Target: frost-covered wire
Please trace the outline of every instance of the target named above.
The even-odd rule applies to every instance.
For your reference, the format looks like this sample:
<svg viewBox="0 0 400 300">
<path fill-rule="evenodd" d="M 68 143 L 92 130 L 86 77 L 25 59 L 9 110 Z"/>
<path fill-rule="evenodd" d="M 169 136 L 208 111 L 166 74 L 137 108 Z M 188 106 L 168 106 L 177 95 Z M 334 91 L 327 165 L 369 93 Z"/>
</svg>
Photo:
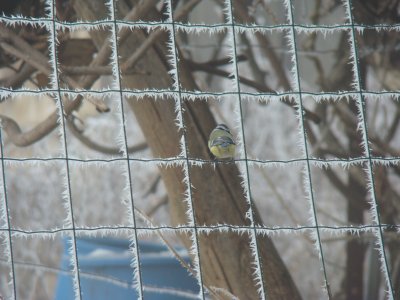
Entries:
<svg viewBox="0 0 400 300">
<path fill-rule="evenodd" d="M 115 85 L 120 92 L 119 92 L 120 124 L 122 124 L 119 134 L 118 142 L 126 161 L 125 166 L 122 171 L 126 181 L 124 190 L 125 194 L 125 201 L 123 201 L 127 207 L 128 220 L 135 229 L 138 222 L 136 222 L 134 196 L 130 163 L 129 158 L 128 145 L 126 127 L 122 89 L 120 63 L 119 64 L 118 38 L 119 28 L 116 23 L 116 9 L 114 0 L 110 0 L 107 4 L 111 18 L 114 22 L 112 27 L 110 40 L 113 65 L 112 72 L 115 79 Z M 140 256 L 138 239 L 138 235 L 136 229 L 131 236 L 129 248 L 132 253 L 132 257 L 131 266 L 134 271 L 133 277 L 134 283 L 139 299 L 142 299 L 144 291 L 140 262 Z"/>
<path fill-rule="evenodd" d="M 174 24 L 174 17 L 172 9 L 172 0 L 166 0 L 165 4 L 166 4 L 168 19 L 172 24 L 168 31 L 169 35 L 168 52 L 168 59 L 173 67 L 169 72 L 173 81 L 173 89 L 178 92 L 173 97 L 175 101 L 175 111 L 177 115 L 176 122 L 178 127 L 182 132 L 182 136 L 180 142 L 180 146 L 181 152 L 179 156 L 186 158 L 183 165 L 183 170 L 184 176 L 183 180 L 186 186 L 186 192 L 185 190 L 184 200 L 187 205 L 187 209 L 186 214 L 188 218 L 189 225 L 193 227 L 189 234 L 190 234 L 190 240 L 192 244 L 189 250 L 190 253 L 193 257 L 193 267 L 199 287 L 199 298 L 205 299 L 205 295 L 203 279 L 203 275 L 201 269 L 199 245 L 199 236 L 197 228 L 194 210 L 194 202 L 192 196 L 192 185 L 189 167 L 187 140 L 183 114 L 183 101 L 181 92 L 180 79 L 178 69 L 178 54 L 176 48 L 176 30 Z"/>
<path fill-rule="evenodd" d="M 361 146 L 364 154 L 368 160 L 366 165 L 367 179 L 367 189 L 370 196 L 370 212 L 372 216 L 374 224 L 376 225 L 374 232 L 377 238 L 376 245 L 379 252 L 380 261 L 381 265 L 381 269 L 385 277 L 386 289 L 386 293 L 390 300 L 395 298 L 393 285 L 392 283 L 389 266 L 387 255 L 385 250 L 384 231 L 381 225 L 381 219 L 378 207 L 378 202 L 375 189 L 375 179 L 373 169 L 373 164 L 369 140 L 368 128 L 366 118 L 365 97 L 362 90 L 360 65 L 358 55 L 358 46 L 356 38 L 356 29 L 354 25 L 354 19 L 352 11 L 352 0 L 346 0 L 342 2 L 346 9 L 346 16 L 349 22 L 353 25 L 349 35 L 349 40 L 351 47 L 351 51 L 350 56 L 353 74 L 354 75 L 352 84 L 355 90 L 358 91 L 357 102 L 359 125 L 359 130 L 362 134 L 362 142 Z"/>
<path fill-rule="evenodd" d="M 309 152 L 304 125 L 303 102 L 303 98 L 301 85 L 297 49 L 297 32 L 293 25 L 292 29 L 286 37 L 292 50 L 292 55 L 291 57 L 293 66 L 291 71 L 292 77 L 292 82 L 295 90 L 299 92 L 296 98 L 298 105 L 296 112 L 299 120 L 299 128 L 301 139 L 299 139 L 299 145 L 301 148 L 306 161 L 303 170 L 304 188 L 306 192 L 310 207 L 309 210 L 309 221 L 316 229 L 311 231 L 311 236 L 315 243 L 315 247 L 321 263 L 321 267 L 324 277 L 324 287 L 327 297 L 331 299 L 331 295 L 329 283 L 328 281 L 326 268 L 322 246 L 318 219 L 316 211 L 316 207 L 312 181 L 311 165 L 308 159 L 309 157 Z M 290 24 L 294 24 L 294 19 L 293 4 L 292 0 L 285 0 L 284 2 L 287 9 L 287 17 Z"/>
<path fill-rule="evenodd" d="M 63 98 L 60 92 L 59 93 L 60 83 L 59 73 L 57 71 L 57 31 L 54 21 L 47 28 L 49 32 L 49 50 L 50 62 L 53 72 L 50 77 L 50 83 L 53 89 L 56 91 L 53 95 L 56 101 L 55 101 L 58 113 L 58 118 L 57 123 L 61 125 L 58 127 L 59 133 L 65 159 L 65 167 L 62 175 L 64 187 L 63 196 L 63 202 L 67 211 L 66 224 L 67 227 L 72 227 L 71 239 L 68 240 L 69 247 L 68 251 L 71 258 L 70 262 L 73 270 L 73 286 L 76 299 L 82 299 L 82 294 L 79 263 L 75 227 L 70 175 L 70 163 L 68 159 L 68 150 L 66 134 L 66 126 L 64 116 Z M 55 20 L 56 18 L 55 5 L 55 0 L 47 0 L 46 5 L 48 9 L 50 19 Z"/>
</svg>

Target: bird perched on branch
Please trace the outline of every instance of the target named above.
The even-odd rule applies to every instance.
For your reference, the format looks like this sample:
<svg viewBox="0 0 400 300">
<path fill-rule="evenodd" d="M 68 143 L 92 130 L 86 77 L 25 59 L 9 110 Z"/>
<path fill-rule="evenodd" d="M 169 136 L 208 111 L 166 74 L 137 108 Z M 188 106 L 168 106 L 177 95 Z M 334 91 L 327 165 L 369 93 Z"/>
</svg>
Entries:
<svg viewBox="0 0 400 300">
<path fill-rule="evenodd" d="M 224 124 L 218 124 L 213 130 L 210 134 L 208 142 L 208 146 L 212 154 L 218 159 L 233 159 L 235 155 L 236 146 L 233 135 L 231 133 L 229 128 Z"/>
</svg>

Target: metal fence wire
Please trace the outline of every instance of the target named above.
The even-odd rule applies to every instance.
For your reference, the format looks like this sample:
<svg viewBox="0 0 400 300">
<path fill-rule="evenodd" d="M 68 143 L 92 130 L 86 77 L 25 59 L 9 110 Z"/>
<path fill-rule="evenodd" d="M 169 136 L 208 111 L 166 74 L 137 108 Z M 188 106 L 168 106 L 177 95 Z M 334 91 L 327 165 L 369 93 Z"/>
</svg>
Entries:
<svg viewBox="0 0 400 300">
<path fill-rule="evenodd" d="M 259 299 L 273 299 L 266 283 L 270 273 L 264 266 L 260 246 L 266 236 L 274 242 L 303 299 L 399 299 L 400 283 L 399 124 L 400 117 L 399 94 L 399 4 L 383 0 L 381 10 L 371 1 L 267 0 L 263 1 L 205 0 L 87 1 L 95 11 L 77 12 L 78 1 L 44 0 L 24 6 L 21 0 L 4 7 L 0 22 L 1 169 L 0 200 L 0 296 L 6 299 L 62 299 L 62 294 L 81 299 L 91 299 L 85 281 L 89 278 L 131 292 L 132 297 L 154 299 L 155 295 L 180 299 L 242 298 L 232 290 L 206 283 L 200 248 L 207 246 L 201 237 L 210 236 L 232 239 L 243 234 L 248 242 L 240 248 L 252 258 L 247 267 L 252 273 L 252 288 Z M 239 168 L 241 187 L 246 204 L 245 225 L 216 220 L 200 222 L 196 213 L 200 190 L 193 179 L 193 169 L 218 170 L 233 164 Z M 193 155 L 187 123 L 187 103 L 206 103 L 217 121 L 229 125 L 236 139 L 237 151 L 234 161 L 221 161 Z M 148 137 L 137 121 L 149 117 L 134 115 L 131 101 L 170 104 L 174 109 L 177 154 L 166 155 L 145 142 Z M 145 275 L 145 253 L 140 246 L 149 241 L 163 245 L 171 257 L 179 261 L 198 285 L 195 291 L 154 285 Z M 90 238 L 110 238 L 128 241 L 121 256 L 127 255 L 128 280 L 84 270 L 83 264 L 87 256 L 81 243 Z M 182 175 L 185 192 L 178 197 L 186 204 L 185 224 L 176 225 L 171 219 L 167 199 L 172 192 L 160 182 L 160 170 L 169 168 Z M 153 52 L 164 57 L 170 79 L 148 73 L 152 67 L 145 64 L 143 57 Z M 128 37 L 139 33 L 145 36 L 128 53 L 121 45 Z M 194 76 L 197 88 L 192 90 L 183 84 L 188 79 L 180 64 L 186 64 Z M 191 262 L 180 258 L 186 254 L 178 237 L 186 237 Z M 166 113 L 149 122 L 150 127 L 171 116 Z M 60 275 L 68 278 L 72 285 L 60 287 Z M 159 135 L 161 148 L 171 142 Z M 129 76 L 135 76 L 135 88 L 130 87 Z"/>
</svg>

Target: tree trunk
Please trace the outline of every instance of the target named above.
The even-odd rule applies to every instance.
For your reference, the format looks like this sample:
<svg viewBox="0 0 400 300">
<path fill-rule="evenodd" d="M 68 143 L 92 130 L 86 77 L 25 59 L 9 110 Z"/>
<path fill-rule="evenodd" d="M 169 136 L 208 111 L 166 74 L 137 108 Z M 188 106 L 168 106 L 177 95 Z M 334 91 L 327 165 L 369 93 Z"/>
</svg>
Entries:
<svg viewBox="0 0 400 300">
<path fill-rule="evenodd" d="M 200 263 L 203 279 L 206 285 L 226 289 L 241 299 L 258 299 L 259 297 L 253 274 L 255 259 L 250 250 L 250 235 L 231 231 L 222 233 L 216 230 L 209 234 L 198 233 Z M 202 167 L 189 165 L 190 180 L 192 185 L 191 194 L 193 201 L 196 225 L 226 224 L 235 225 L 251 225 L 245 217 L 248 208 L 241 185 L 240 172 L 235 164 L 215 164 L 210 163 Z M 150 97 L 138 99 L 126 99 L 129 106 L 134 112 L 137 120 L 155 157 L 175 157 L 180 153 L 179 142 L 183 132 L 178 130 L 175 124 L 177 114 L 175 110 L 175 100 L 166 97 L 156 100 Z M 265 290 L 269 299 L 301 299 L 299 293 L 291 277 L 269 237 L 258 236 L 257 239 Z M 171 78 L 168 72 L 167 55 L 167 33 L 158 42 L 145 53 L 140 62 L 139 73 L 148 75 L 133 74 L 124 76 L 123 81 L 124 86 L 132 89 L 167 88 L 171 86 Z M 182 100 L 187 141 L 188 153 L 189 158 L 211 159 L 207 147 L 207 136 L 216 124 L 206 102 L 200 100 L 191 102 Z M 184 199 L 187 189 L 182 165 L 173 167 L 160 167 L 160 171 L 168 193 L 173 224 L 188 224 L 187 205 Z M 124 59 L 128 57 L 146 40 L 146 32 L 135 30 L 118 48 L 118 55 Z M 195 90 L 196 86 L 191 73 L 182 58 L 179 65 L 180 86 L 186 90 Z M 93 8 L 100 9 L 97 0 L 86 0 L 84 1 L 75 1 L 75 8 L 80 17 L 90 20 L 91 16 L 85 12 L 96 12 Z M 254 206 L 254 218 L 256 225 L 261 223 L 260 217 Z M 193 244 L 187 237 L 182 239 L 188 248 Z"/>
</svg>

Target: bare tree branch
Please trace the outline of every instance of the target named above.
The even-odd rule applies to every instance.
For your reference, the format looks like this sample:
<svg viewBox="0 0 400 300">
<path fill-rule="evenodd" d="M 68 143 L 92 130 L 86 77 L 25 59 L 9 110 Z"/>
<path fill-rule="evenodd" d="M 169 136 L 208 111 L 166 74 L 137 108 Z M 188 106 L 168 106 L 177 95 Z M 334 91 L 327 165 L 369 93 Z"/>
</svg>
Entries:
<svg viewBox="0 0 400 300">
<path fill-rule="evenodd" d="M 45 120 L 29 131 L 23 133 L 18 131 L 12 122 L 6 118 L 4 119 L 3 124 L 9 124 L 11 132 L 14 132 L 18 138 L 13 138 L 19 147 L 28 146 L 43 138 L 44 137 L 57 127 L 58 113 L 54 112 Z M 47 59 L 43 59 L 42 54 L 31 47 L 27 43 L 16 38 L 15 35 L 9 35 L 10 31 L 2 26 L 0 33 L 0 37 L 5 39 L 10 38 L 17 44 L 23 46 L 18 49 L 30 49 L 35 60 L 41 62 L 43 66 L 49 66 Z M 155 4 L 159 2 L 158 0 L 148 0 L 141 2 L 133 8 L 131 12 L 126 16 L 124 20 L 129 21 L 137 20 L 153 8 Z M 108 41 L 105 41 L 102 47 L 90 65 L 91 66 L 100 66 L 105 64 L 109 59 L 111 52 Z M 64 114 L 68 115 L 80 106 L 82 99 L 82 95 L 78 95 L 74 101 L 69 101 L 64 104 Z M 99 76 L 96 75 L 92 76 L 86 76 L 79 82 L 82 82 L 82 88 L 89 88 L 96 80 Z M 124 27 L 120 31 L 120 43 L 129 35 L 130 30 Z M 50 67 L 45 69 L 49 71 Z"/>
<path fill-rule="evenodd" d="M 68 127 L 73 135 L 81 142 L 89 148 L 96 151 L 106 154 L 114 155 L 121 154 L 121 149 L 119 148 L 107 147 L 94 142 L 89 138 L 83 135 L 83 134 L 76 126 L 73 121 L 68 118 L 67 119 L 67 123 Z M 134 146 L 128 146 L 128 153 L 132 153 L 141 151 L 147 149 L 148 147 L 146 142 L 142 142 Z M 1 120 L 1 115 L 0 118 Z"/>
</svg>

